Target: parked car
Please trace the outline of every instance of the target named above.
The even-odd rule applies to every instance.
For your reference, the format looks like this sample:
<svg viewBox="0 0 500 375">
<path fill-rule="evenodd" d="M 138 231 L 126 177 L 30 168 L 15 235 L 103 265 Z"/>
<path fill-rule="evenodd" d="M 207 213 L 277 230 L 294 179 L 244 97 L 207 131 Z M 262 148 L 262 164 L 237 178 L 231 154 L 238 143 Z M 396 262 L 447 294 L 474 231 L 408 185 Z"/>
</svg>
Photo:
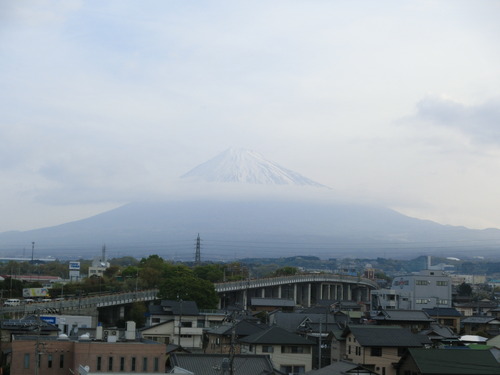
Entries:
<svg viewBox="0 0 500 375">
<path fill-rule="evenodd" d="M 4 302 L 4 306 L 19 306 L 21 303 L 20 299 L 8 299 Z"/>
</svg>

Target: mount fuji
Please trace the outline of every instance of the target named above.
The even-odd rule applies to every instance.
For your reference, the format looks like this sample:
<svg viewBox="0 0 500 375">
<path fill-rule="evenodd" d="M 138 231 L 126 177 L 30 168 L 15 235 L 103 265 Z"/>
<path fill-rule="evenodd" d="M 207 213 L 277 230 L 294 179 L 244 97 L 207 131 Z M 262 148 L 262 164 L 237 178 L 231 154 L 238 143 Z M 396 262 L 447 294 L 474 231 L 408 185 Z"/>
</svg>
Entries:
<svg viewBox="0 0 500 375">
<path fill-rule="evenodd" d="M 298 173 L 285 168 L 265 158 L 260 154 L 252 150 L 232 148 L 225 151 L 204 163 L 203 163 L 181 176 L 181 178 L 196 181 L 231 183 L 258 184 L 263 185 L 286 185 L 309 186 L 322 187 L 324 186 L 303 176 Z"/>
<path fill-rule="evenodd" d="M 388 208 L 336 202 L 323 198 L 332 194 L 332 189 L 266 159 L 256 152 L 239 149 L 230 149 L 184 174 L 179 181 L 184 189 L 182 193 L 163 201 L 135 202 L 89 218 L 56 226 L 29 231 L 0 233 L 0 250 L 3 256 L 18 256 L 21 248 L 30 248 L 33 241 L 37 243 L 37 255 L 50 255 L 61 259 L 90 258 L 105 244 L 110 257 L 127 255 L 138 257 L 157 254 L 165 259 L 190 260 L 194 258 L 196 238 L 199 232 L 202 241 L 202 260 L 226 260 L 249 257 L 284 257 L 294 255 L 315 255 L 323 258 L 348 257 L 369 258 L 389 256 L 403 258 L 432 254 L 459 256 L 470 254 L 488 256 L 495 255 L 500 244 L 500 229 L 474 230 L 462 227 L 446 226 L 434 222 L 408 217 Z"/>
</svg>

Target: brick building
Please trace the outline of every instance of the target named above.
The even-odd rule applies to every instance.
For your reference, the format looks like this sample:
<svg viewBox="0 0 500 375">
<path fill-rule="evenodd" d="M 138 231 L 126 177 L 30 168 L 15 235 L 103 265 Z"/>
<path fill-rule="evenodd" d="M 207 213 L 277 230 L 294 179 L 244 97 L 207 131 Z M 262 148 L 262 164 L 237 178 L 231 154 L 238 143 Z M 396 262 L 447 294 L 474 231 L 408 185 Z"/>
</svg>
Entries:
<svg viewBox="0 0 500 375">
<path fill-rule="evenodd" d="M 44 337 L 38 336 L 15 336 L 12 345 L 10 375 L 32 375 L 38 366 L 38 375 L 57 375 L 78 374 L 81 367 L 87 367 L 90 373 L 111 373 L 115 372 L 141 374 L 165 373 L 165 357 L 166 345 L 147 340 L 125 340 L 110 342 L 103 340 L 93 340 L 84 335 L 76 339 L 69 339 L 65 334 L 58 337 L 48 336 Z"/>
</svg>

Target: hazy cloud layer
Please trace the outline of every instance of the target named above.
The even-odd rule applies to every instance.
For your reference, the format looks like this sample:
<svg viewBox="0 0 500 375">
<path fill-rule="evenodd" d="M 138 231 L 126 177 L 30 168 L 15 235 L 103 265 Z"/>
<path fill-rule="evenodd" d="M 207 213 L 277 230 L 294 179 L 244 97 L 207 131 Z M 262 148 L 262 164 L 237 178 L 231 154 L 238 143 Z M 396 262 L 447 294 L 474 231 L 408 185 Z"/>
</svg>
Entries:
<svg viewBox="0 0 500 375">
<path fill-rule="evenodd" d="M 500 144 L 500 100 L 491 100 L 487 102 L 476 105 L 465 105 L 461 103 L 447 99 L 437 98 L 426 98 L 418 103 L 417 108 L 417 119 L 429 122 L 435 125 L 446 126 L 461 132 L 473 141 L 479 143 L 489 144 L 497 146 Z"/>
<path fill-rule="evenodd" d="M 499 3 L 487 1 L 357 2 L 256 1 L 193 3 L 165 1 L 41 1 L 1 2 L 0 8 L 0 210 L 10 213 L 0 220 L 0 231 L 39 227 L 74 220 L 138 199 L 164 199 L 190 189 L 178 184 L 179 176 L 231 146 L 254 149 L 269 159 L 333 189 L 338 198 L 385 204 L 408 214 L 445 223 L 477 227 L 500 226 L 497 191 L 499 162 L 498 129 L 500 88 Z"/>
</svg>

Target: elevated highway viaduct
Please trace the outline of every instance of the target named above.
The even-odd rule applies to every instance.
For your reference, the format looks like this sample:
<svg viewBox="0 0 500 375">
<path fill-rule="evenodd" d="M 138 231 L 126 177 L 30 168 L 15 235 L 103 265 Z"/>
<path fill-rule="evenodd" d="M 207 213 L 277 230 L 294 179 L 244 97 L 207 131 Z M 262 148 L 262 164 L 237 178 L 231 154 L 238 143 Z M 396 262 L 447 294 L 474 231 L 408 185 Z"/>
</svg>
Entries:
<svg viewBox="0 0 500 375">
<path fill-rule="evenodd" d="M 296 305 L 310 307 L 322 300 L 337 301 L 370 302 L 370 290 L 378 289 L 378 285 L 373 280 L 352 276 L 328 274 L 303 274 L 270 278 L 252 279 L 214 284 L 220 299 L 220 309 L 230 305 L 238 304 L 248 308 L 251 298 L 276 298 L 293 299 Z"/>
</svg>

